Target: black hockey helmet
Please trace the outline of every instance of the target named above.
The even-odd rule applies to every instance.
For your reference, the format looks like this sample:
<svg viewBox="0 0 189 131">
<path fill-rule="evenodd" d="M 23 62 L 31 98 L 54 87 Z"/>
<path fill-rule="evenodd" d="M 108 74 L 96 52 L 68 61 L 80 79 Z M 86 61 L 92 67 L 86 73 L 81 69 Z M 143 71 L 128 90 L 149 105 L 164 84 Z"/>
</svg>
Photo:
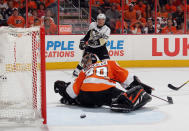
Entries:
<svg viewBox="0 0 189 131">
<path fill-rule="evenodd" d="M 92 64 L 96 63 L 97 61 L 96 55 L 92 53 L 88 52 L 86 52 L 85 55 L 84 55 L 81 63 L 83 64 L 83 68 L 88 67 Z"/>
</svg>

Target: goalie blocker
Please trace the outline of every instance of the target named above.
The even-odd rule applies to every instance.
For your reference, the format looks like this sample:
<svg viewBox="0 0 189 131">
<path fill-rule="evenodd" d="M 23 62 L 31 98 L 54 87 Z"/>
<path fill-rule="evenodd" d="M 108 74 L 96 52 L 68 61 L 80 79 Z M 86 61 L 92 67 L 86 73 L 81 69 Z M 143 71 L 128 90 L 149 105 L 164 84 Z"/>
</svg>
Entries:
<svg viewBox="0 0 189 131">
<path fill-rule="evenodd" d="M 108 60 L 103 62 L 97 63 L 92 64 L 92 55 L 89 54 L 83 58 L 89 58 L 85 62 L 86 66 L 87 64 L 86 68 L 81 71 L 78 77 L 75 81 L 71 83 L 67 83 L 63 81 L 55 81 L 54 87 L 55 93 L 59 93 L 62 96 L 61 103 L 66 104 L 74 104 L 82 106 L 91 107 L 98 107 L 104 105 L 110 106 L 112 111 L 123 112 L 129 112 L 138 109 L 143 106 L 147 103 L 152 99 L 150 95 L 153 89 L 140 83 L 139 79 L 135 76 L 130 73 L 126 70 L 117 65 L 115 61 Z M 121 82 L 122 87 L 116 86 L 116 82 L 110 79 L 114 79 Z"/>
</svg>

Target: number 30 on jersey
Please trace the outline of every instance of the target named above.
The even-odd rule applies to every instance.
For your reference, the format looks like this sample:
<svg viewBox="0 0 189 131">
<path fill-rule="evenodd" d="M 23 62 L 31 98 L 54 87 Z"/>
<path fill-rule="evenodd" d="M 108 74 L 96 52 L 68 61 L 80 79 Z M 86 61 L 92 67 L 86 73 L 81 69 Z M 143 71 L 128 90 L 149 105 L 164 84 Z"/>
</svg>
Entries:
<svg viewBox="0 0 189 131">
<path fill-rule="evenodd" d="M 103 77 L 107 77 L 108 73 L 108 71 L 107 67 L 95 67 L 97 68 L 92 68 L 88 70 L 85 74 L 86 74 L 86 76 L 96 75 L 97 76 Z"/>
</svg>

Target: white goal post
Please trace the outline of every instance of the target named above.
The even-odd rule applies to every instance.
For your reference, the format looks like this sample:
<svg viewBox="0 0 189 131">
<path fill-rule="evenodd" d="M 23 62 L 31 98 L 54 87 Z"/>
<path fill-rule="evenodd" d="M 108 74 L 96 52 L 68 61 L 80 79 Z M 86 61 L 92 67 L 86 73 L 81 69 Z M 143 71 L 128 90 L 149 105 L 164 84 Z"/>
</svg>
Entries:
<svg viewBox="0 0 189 131">
<path fill-rule="evenodd" d="M 46 124 L 46 85 L 45 64 L 45 34 L 44 29 L 39 27 L 25 28 L 20 28 L 0 27 L 0 123 L 9 123 L 34 124 L 39 124 L 41 123 Z"/>
</svg>

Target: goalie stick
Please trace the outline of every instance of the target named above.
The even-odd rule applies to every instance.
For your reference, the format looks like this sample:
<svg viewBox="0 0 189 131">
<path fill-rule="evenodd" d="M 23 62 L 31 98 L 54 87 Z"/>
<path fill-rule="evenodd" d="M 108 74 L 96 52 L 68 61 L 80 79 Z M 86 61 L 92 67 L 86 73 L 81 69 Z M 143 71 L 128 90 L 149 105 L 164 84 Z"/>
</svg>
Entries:
<svg viewBox="0 0 189 131">
<path fill-rule="evenodd" d="M 168 96 L 167 95 L 167 99 L 164 99 L 160 97 L 155 95 L 149 94 L 150 95 L 156 98 L 166 102 L 170 104 L 173 104 L 173 100 L 172 97 Z M 108 77 L 104 77 L 108 80 L 110 80 L 120 83 L 119 81 L 112 79 Z M 146 86 L 147 86 L 153 90 L 155 90 L 155 89 L 143 83 L 140 84 Z"/>
<path fill-rule="evenodd" d="M 169 88 L 174 90 L 178 90 L 184 86 L 188 83 L 189 83 L 189 80 L 185 82 L 185 83 L 178 87 L 173 86 L 172 84 L 168 84 L 168 86 Z"/>
</svg>

